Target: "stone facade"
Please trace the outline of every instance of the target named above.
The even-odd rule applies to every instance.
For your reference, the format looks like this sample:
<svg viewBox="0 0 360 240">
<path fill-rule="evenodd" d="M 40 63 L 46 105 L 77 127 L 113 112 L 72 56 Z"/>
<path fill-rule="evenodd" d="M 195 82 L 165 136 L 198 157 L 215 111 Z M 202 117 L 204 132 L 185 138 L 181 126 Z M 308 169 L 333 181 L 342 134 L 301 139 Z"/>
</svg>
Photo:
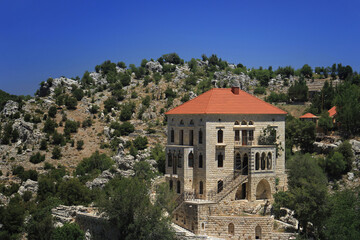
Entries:
<svg viewBox="0 0 360 240">
<path fill-rule="evenodd" d="M 174 223 L 179 225 L 197 234 L 229 239 L 284 239 L 284 235 L 272 233 L 273 227 L 273 219 L 269 216 L 249 215 L 245 212 L 249 207 L 259 205 L 266 206 L 272 202 L 273 194 L 279 189 L 286 190 L 287 179 L 285 171 L 285 114 L 170 114 L 168 118 L 168 137 L 166 151 L 167 156 L 166 167 L 166 179 L 169 183 L 170 188 L 179 193 L 178 205 L 174 212 Z M 270 127 L 276 130 L 277 145 L 259 145 L 259 139 L 265 128 Z"/>
</svg>

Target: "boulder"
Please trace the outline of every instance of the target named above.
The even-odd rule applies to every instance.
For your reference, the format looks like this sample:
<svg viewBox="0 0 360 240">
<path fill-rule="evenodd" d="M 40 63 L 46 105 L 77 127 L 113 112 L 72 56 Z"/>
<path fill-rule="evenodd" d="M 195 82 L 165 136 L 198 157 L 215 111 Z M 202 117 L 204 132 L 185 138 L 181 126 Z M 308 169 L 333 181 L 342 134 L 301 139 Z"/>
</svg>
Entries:
<svg viewBox="0 0 360 240">
<path fill-rule="evenodd" d="M 352 148 L 355 154 L 360 154 L 360 141 L 359 141 L 352 139 L 350 140 L 349 141 L 349 142 L 352 146 Z"/>
<path fill-rule="evenodd" d="M 162 72 L 163 67 L 162 66 L 158 61 L 150 61 L 146 63 L 145 67 L 149 70 L 153 72 Z"/>
<path fill-rule="evenodd" d="M 23 182 L 18 191 L 19 194 L 22 195 L 27 191 L 33 192 L 32 193 L 33 195 L 37 193 L 38 187 L 38 182 L 36 181 L 30 180 L 32 179 L 27 179 L 26 182 Z"/>
<path fill-rule="evenodd" d="M 350 172 L 348 172 L 347 175 L 347 177 L 349 181 L 353 181 L 354 179 L 354 173 Z"/>
<path fill-rule="evenodd" d="M 6 117 L 8 117 L 16 113 L 17 111 L 18 113 L 19 108 L 19 104 L 17 102 L 10 100 L 8 101 L 7 101 L 2 111 L 1 110 L 1 114 L 5 116 Z"/>
</svg>

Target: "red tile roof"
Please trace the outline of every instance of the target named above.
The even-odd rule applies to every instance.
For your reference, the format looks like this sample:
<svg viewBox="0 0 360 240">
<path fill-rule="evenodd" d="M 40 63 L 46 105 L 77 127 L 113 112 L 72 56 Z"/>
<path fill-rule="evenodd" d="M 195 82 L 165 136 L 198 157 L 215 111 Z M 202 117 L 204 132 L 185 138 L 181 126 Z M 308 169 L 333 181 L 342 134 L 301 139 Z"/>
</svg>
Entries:
<svg viewBox="0 0 360 240">
<path fill-rule="evenodd" d="M 320 118 L 315 115 L 311 113 L 307 113 L 305 114 L 299 118 L 302 119 L 306 119 L 304 118 L 308 119 L 315 118 L 317 118 L 315 119 Z"/>
<path fill-rule="evenodd" d="M 328 111 L 330 117 L 332 117 L 336 115 L 336 106 L 333 107 L 329 110 Z"/>
<path fill-rule="evenodd" d="M 248 93 L 244 91 L 240 90 L 238 94 L 234 94 L 230 88 L 214 88 L 187 102 L 165 113 L 168 114 L 286 114 L 288 113 L 268 103 L 263 101 Z"/>
</svg>

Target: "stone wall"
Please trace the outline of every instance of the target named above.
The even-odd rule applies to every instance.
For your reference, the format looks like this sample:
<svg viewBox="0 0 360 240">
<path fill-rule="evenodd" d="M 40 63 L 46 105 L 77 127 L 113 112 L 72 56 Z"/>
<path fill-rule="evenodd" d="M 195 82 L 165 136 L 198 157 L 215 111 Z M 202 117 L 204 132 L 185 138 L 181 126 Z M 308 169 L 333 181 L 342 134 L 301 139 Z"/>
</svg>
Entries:
<svg viewBox="0 0 360 240">
<path fill-rule="evenodd" d="M 105 240 L 120 239 L 120 235 L 116 228 L 112 227 L 106 219 L 100 217 L 85 213 L 79 213 L 79 211 L 76 215 L 76 222 L 84 232 L 86 232 L 90 233 L 91 237 L 92 240 Z"/>
</svg>

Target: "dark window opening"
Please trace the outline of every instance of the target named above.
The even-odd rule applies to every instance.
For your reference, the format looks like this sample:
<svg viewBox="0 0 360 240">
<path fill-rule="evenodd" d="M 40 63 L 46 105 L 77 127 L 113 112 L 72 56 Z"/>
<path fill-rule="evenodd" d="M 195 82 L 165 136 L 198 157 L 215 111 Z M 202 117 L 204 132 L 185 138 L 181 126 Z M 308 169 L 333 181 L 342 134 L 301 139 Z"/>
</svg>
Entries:
<svg viewBox="0 0 360 240">
<path fill-rule="evenodd" d="M 200 128 L 198 135 L 198 140 L 199 144 L 202 144 L 203 142 L 203 134 L 201 129 Z"/>
<path fill-rule="evenodd" d="M 193 142 L 194 135 L 193 130 L 190 130 L 189 133 L 189 145 L 192 146 L 194 145 L 194 140 Z"/>
<path fill-rule="evenodd" d="M 217 193 L 220 193 L 223 189 L 223 181 L 221 180 L 219 180 L 217 186 L 218 186 Z"/>
<path fill-rule="evenodd" d="M 203 183 L 204 182 L 200 181 L 199 186 L 199 194 L 203 194 Z"/>
<path fill-rule="evenodd" d="M 173 144 L 174 140 L 174 131 L 175 130 L 171 129 L 171 138 L 170 140 Z"/>
<path fill-rule="evenodd" d="M 222 153 L 219 153 L 218 156 L 218 167 L 223 167 L 223 157 Z"/>
<path fill-rule="evenodd" d="M 177 193 L 180 194 L 181 192 L 181 188 L 180 190 L 181 185 L 180 181 L 177 181 Z"/>
<path fill-rule="evenodd" d="M 192 152 L 190 152 L 188 156 L 188 167 L 192 167 L 190 168 L 194 167 L 194 156 Z"/>
<path fill-rule="evenodd" d="M 173 163 L 172 155 L 169 151 L 168 156 L 168 167 L 172 167 Z"/>
<path fill-rule="evenodd" d="M 199 168 L 203 168 L 203 157 L 201 153 L 199 156 Z"/>
<path fill-rule="evenodd" d="M 218 139 L 218 143 L 223 143 L 223 132 L 220 128 L 220 130 L 218 130 L 218 134 L 217 135 Z"/>
<path fill-rule="evenodd" d="M 183 145 L 183 143 L 184 131 L 182 130 L 180 130 L 179 135 L 179 145 Z"/>
</svg>

